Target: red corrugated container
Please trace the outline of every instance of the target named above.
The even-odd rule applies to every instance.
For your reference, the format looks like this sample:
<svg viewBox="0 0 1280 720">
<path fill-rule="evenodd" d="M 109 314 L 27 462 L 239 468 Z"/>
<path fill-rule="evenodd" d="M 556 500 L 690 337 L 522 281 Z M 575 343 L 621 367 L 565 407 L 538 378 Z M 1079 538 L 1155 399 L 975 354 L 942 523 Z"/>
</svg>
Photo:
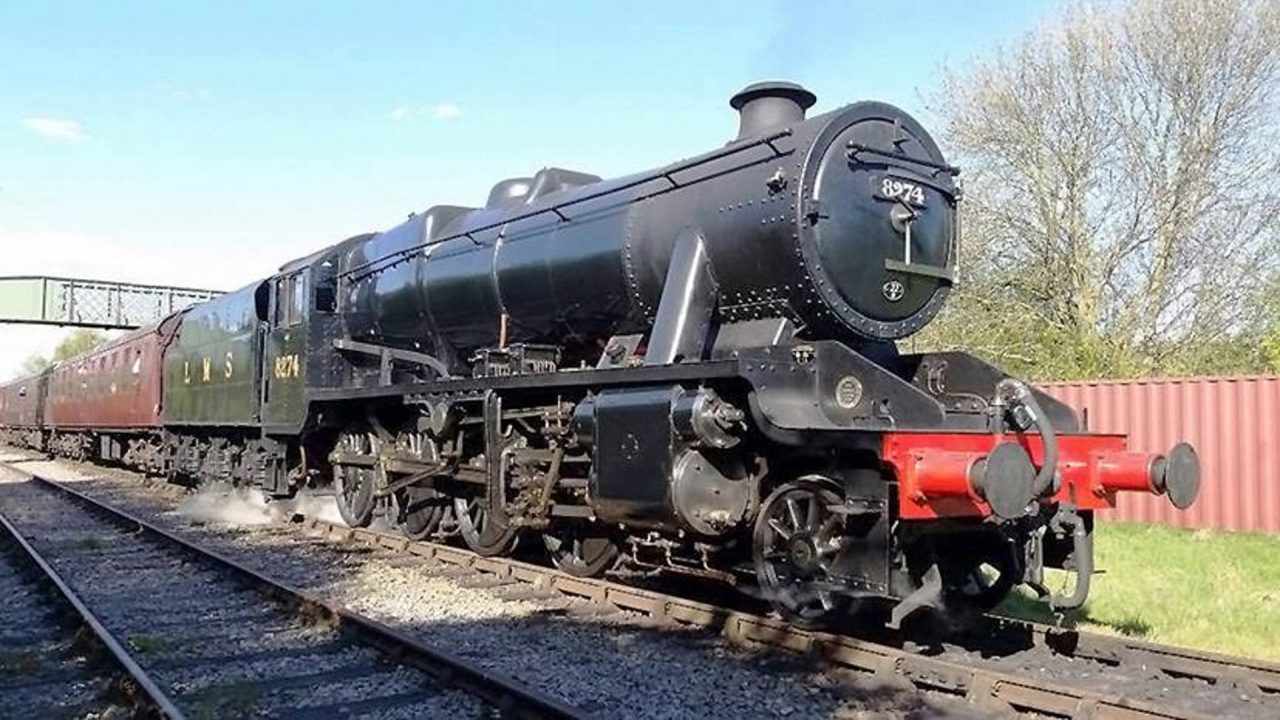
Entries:
<svg viewBox="0 0 1280 720">
<path fill-rule="evenodd" d="M 1111 519 L 1163 523 L 1188 527 L 1280 533 L 1280 376 L 1037 383 L 1041 389 L 1086 414 L 1090 431 L 1128 433 L 1132 450 L 1164 452 L 1176 441 L 1186 440 L 1195 447 L 1201 459 L 1203 480 L 1200 497 L 1188 511 L 1177 511 L 1165 498 L 1133 493 L 1120 493 L 1116 510 L 1101 515 Z"/>
</svg>

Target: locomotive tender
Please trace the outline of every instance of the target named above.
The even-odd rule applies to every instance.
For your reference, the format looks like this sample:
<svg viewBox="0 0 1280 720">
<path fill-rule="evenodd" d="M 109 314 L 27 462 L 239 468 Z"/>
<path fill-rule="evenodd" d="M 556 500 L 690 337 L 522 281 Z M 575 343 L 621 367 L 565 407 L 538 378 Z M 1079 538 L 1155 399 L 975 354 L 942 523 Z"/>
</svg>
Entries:
<svg viewBox="0 0 1280 720">
<path fill-rule="evenodd" d="M 311 485 L 331 485 L 344 520 L 357 527 L 387 513 L 412 537 L 457 537 L 482 555 L 510 553 L 521 538 L 541 538 L 558 568 L 584 576 L 618 568 L 683 572 L 741 582 L 750 579 L 789 618 L 819 622 L 867 601 L 889 608 L 893 626 L 918 609 L 989 609 L 1019 583 L 1027 583 L 1056 607 L 1078 607 L 1088 595 L 1094 511 L 1113 506 L 1117 491 L 1164 493 L 1182 509 L 1198 494 L 1199 470 L 1194 450 L 1181 442 L 1164 455 L 1129 452 L 1125 436 L 1087 433 L 1073 410 L 964 352 L 899 354 L 893 342 L 919 330 L 939 312 L 958 275 L 958 174 L 917 121 L 890 105 L 862 101 L 806 120 L 815 95 L 792 83 L 758 83 L 733 96 L 740 132 L 722 148 L 651 171 L 611 180 L 555 168 L 497 183 L 483 208 L 436 205 L 385 232 L 357 236 L 286 265 L 271 277 L 173 316 L 44 374 L 0 388 L 0 415 L 7 439 L 75 457 L 117 461 L 153 472 L 253 484 L 280 498 Z M 1075 569 L 1074 592 L 1056 597 L 1041 582 L 1044 566 Z"/>
</svg>

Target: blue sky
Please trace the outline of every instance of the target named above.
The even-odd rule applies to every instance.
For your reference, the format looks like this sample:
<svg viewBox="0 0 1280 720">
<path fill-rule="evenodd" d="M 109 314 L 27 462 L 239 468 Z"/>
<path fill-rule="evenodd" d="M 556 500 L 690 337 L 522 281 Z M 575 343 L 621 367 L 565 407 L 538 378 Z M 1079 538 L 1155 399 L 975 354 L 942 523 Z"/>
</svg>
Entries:
<svg viewBox="0 0 1280 720">
<path fill-rule="evenodd" d="M 920 114 L 941 69 L 1009 44 L 1052 12 L 1052 4 L 1027 0 L 960 2 L 466 2 L 80 3 L 4 1 L 0 15 L 0 274 L 63 274 L 222 288 L 238 287 L 291 258 L 352 234 L 391 226 L 406 214 L 436 203 L 479 204 L 495 180 L 554 165 L 610 176 L 641 170 L 720 145 L 737 129 L 726 99 L 748 82 L 769 78 L 798 80 L 819 94 L 818 111 L 859 99 L 883 99 Z M 60 333 L 0 328 L 0 377 Z"/>
</svg>

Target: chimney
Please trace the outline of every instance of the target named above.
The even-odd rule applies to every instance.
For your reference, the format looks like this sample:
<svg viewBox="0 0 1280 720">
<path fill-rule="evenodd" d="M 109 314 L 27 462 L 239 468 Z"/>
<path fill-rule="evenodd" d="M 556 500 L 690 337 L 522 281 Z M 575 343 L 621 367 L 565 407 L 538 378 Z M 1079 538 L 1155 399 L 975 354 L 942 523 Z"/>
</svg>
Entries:
<svg viewBox="0 0 1280 720">
<path fill-rule="evenodd" d="M 739 111 L 740 125 L 737 139 L 754 136 L 804 120 L 806 110 L 816 102 L 816 95 L 796 83 L 781 81 L 766 81 L 749 85 L 732 97 L 730 103 L 732 108 Z"/>
</svg>

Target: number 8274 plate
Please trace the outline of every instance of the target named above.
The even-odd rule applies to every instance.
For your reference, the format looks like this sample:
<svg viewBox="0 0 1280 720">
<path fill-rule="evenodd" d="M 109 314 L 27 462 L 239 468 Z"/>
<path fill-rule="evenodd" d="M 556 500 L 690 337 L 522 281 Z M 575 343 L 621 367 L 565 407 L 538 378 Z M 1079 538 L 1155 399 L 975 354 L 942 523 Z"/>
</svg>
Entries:
<svg viewBox="0 0 1280 720">
<path fill-rule="evenodd" d="M 927 190 L 925 185 L 894 176 L 885 174 L 873 176 L 872 181 L 873 195 L 878 198 L 891 201 L 895 201 L 918 207 L 926 207 Z"/>
</svg>

